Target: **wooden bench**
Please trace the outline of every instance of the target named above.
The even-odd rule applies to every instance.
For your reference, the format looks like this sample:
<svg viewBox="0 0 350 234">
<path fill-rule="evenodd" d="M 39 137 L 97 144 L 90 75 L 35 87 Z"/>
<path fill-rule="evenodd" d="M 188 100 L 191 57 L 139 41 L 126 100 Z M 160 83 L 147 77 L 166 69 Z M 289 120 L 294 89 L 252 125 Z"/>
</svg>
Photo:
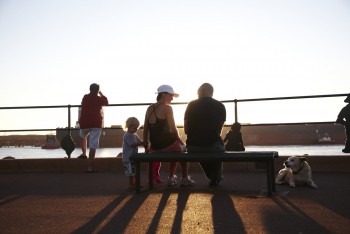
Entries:
<svg viewBox="0 0 350 234">
<path fill-rule="evenodd" d="M 153 187 L 153 171 L 151 168 L 151 162 L 265 162 L 266 164 L 267 187 L 268 191 L 268 196 L 272 196 L 272 192 L 275 192 L 274 174 L 274 159 L 278 157 L 278 152 L 274 151 L 249 151 L 241 152 L 231 151 L 227 151 L 223 153 L 198 153 L 178 152 L 156 153 L 140 153 L 132 155 L 130 159 L 134 161 L 136 165 L 136 193 L 140 193 L 140 166 L 141 162 L 149 162 L 148 178 L 149 176 L 149 188 L 152 189 Z"/>
</svg>

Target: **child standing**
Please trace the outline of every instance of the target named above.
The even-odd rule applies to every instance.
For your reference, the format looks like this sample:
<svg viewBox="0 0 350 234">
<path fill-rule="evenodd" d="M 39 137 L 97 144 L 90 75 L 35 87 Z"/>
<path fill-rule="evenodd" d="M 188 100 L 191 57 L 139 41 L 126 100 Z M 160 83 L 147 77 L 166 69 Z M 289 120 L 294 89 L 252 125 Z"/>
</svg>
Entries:
<svg viewBox="0 0 350 234">
<path fill-rule="evenodd" d="M 139 137 L 136 133 L 137 129 L 139 128 L 140 124 L 137 118 L 133 117 L 131 117 L 126 120 L 124 128 L 127 131 L 124 133 L 123 140 L 123 154 L 122 158 L 123 166 L 125 171 L 125 175 L 129 177 L 129 187 L 130 189 L 135 188 L 135 170 L 135 166 L 134 162 L 130 161 L 129 159 L 132 154 L 137 153 L 138 153 L 138 146 L 145 145 L 144 143 Z"/>
<path fill-rule="evenodd" d="M 241 124 L 237 122 L 235 122 L 231 127 L 231 129 L 227 134 L 224 139 L 224 142 L 228 141 L 227 142 L 225 149 L 228 151 L 245 151 L 245 147 L 244 146 L 241 131 L 240 133 L 241 128 Z"/>
</svg>

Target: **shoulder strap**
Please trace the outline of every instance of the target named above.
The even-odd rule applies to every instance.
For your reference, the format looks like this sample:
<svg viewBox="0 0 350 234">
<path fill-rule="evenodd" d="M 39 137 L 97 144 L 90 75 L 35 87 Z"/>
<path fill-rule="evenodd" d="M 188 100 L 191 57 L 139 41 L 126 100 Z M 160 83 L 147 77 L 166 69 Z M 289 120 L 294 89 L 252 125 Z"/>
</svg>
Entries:
<svg viewBox="0 0 350 234">
<path fill-rule="evenodd" d="M 149 114 L 147 122 L 148 121 L 149 121 L 150 118 L 153 113 L 155 114 L 156 119 L 158 119 L 158 118 L 155 111 L 160 105 L 157 105 L 156 108 L 154 104 L 152 104 L 152 108 L 153 108 L 152 112 Z"/>
</svg>

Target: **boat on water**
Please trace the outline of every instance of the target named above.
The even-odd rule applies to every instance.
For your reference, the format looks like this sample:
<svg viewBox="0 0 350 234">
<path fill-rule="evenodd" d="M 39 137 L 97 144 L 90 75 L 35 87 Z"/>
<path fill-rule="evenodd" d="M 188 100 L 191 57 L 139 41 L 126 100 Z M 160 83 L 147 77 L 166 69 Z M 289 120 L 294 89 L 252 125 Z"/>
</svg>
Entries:
<svg viewBox="0 0 350 234">
<path fill-rule="evenodd" d="M 323 137 L 321 138 L 319 138 L 318 143 L 321 144 L 336 144 L 336 141 L 331 139 L 331 137 L 327 134 L 329 133 L 325 133 Z"/>
<path fill-rule="evenodd" d="M 47 134 L 46 139 L 45 143 L 40 147 L 43 149 L 58 149 L 60 147 L 59 144 L 57 144 L 56 136 L 54 135 L 48 135 Z"/>
</svg>

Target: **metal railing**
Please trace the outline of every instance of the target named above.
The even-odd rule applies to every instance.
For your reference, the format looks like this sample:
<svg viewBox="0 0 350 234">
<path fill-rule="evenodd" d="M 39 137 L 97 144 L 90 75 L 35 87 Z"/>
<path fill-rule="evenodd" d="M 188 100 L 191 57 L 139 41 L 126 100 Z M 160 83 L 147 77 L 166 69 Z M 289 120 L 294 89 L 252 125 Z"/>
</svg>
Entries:
<svg viewBox="0 0 350 234">
<path fill-rule="evenodd" d="M 325 95 L 320 95 L 298 96 L 281 97 L 265 98 L 244 99 L 224 100 L 220 102 L 225 103 L 234 103 L 235 122 L 238 122 L 238 103 L 249 102 L 271 101 L 280 100 L 305 99 L 318 98 L 322 98 L 339 97 L 346 96 L 349 94 L 329 94 Z M 28 106 L 6 107 L 0 107 L 0 110 L 23 109 L 37 109 L 60 108 L 67 108 L 68 126 L 68 131 L 72 130 L 71 125 L 71 108 L 77 108 L 82 105 L 56 105 L 54 106 Z M 249 124 L 249 126 L 259 126 L 282 125 L 286 125 L 309 124 L 325 124 L 336 123 L 333 121 L 329 122 L 299 122 L 293 123 L 289 122 L 285 123 Z M 43 131 L 55 131 L 56 128 L 52 129 L 0 129 L 0 132 L 22 132 Z M 110 104 L 107 106 L 112 107 L 138 106 L 147 106 L 153 103 L 129 103 L 127 104 Z M 184 105 L 188 104 L 188 102 L 175 102 L 171 105 Z M 103 129 L 109 129 L 108 127 Z M 244 124 L 241 125 L 244 126 Z"/>
</svg>

